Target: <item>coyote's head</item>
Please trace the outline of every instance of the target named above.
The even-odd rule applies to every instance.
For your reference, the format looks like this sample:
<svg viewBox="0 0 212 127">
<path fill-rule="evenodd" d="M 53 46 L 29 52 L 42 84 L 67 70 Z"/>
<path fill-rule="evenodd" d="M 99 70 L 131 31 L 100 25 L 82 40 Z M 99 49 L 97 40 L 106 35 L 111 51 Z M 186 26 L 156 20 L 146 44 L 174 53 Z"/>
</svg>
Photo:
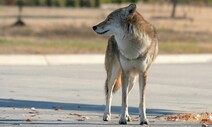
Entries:
<svg viewBox="0 0 212 127">
<path fill-rule="evenodd" d="M 110 14 L 107 17 L 104 21 L 95 26 L 93 26 L 93 29 L 96 33 L 101 34 L 107 34 L 116 35 L 121 33 L 125 30 L 127 26 L 126 25 L 129 19 L 132 17 L 136 10 L 136 5 L 134 4 L 130 4 L 129 6 L 122 8 L 118 9 L 114 11 Z"/>
</svg>

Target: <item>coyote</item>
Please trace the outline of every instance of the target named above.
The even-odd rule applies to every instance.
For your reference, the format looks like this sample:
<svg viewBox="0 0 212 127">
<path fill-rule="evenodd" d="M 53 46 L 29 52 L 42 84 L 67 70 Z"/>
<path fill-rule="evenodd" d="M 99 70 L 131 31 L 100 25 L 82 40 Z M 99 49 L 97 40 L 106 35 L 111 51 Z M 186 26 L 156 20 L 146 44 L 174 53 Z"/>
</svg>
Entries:
<svg viewBox="0 0 212 127">
<path fill-rule="evenodd" d="M 148 125 L 149 124 L 148 120 L 146 116 L 146 106 L 145 102 L 146 100 L 145 93 L 146 89 L 147 71 L 151 64 L 157 56 L 158 50 L 158 43 L 157 34 L 155 28 L 142 17 L 136 10 L 136 4 L 130 4 L 129 6 L 115 10 L 110 14 L 107 17 L 104 21 L 95 26 L 93 26 L 93 30 L 98 34 L 105 35 L 111 35 L 110 39 L 109 37 L 105 58 L 105 67 L 107 74 L 105 85 L 106 99 L 106 106 L 103 118 L 104 121 L 107 121 L 111 119 L 111 108 L 112 94 L 116 91 L 122 86 L 122 106 L 120 119 L 118 124 L 127 124 L 127 121 L 130 121 L 131 119 L 128 112 L 128 95 L 132 88 L 137 78 L 139 82 L 140 98 L 139 110 L 140 122 L 141 126 L 145 124 Z"/>
</svg>

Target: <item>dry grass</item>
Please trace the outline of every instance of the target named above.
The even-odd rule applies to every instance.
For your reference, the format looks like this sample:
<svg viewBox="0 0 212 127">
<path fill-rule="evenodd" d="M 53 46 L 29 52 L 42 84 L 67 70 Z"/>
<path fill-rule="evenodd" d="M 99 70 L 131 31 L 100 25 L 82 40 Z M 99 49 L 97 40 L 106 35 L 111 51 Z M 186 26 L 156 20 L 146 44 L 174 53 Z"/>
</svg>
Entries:
<svg viewBox="0 0 212 127">
<path fill-rule="evenodd" d="M 16 53 L 21 54 L 63 54 L 76 53 L 74 54 L 81 53 L 102 53 L 104 52 L 106 47 L 106 43 L 104 43 L 102 39 L 91 39 L 83 40 L 85 39 L 79 40 L 81 39 L 62 40 L 51 40 L 35 39 L 17 38 L 7 38 L 5 39 L 1 39 L 0 42 L 1 47 L 0 48 L 0 54 L 12 54 Z"/>
<path fill-rule="evenodd" d="M 84 53 L 104 53 L 106 48 L 107 42 L 107 37 L 102 37 L 95 34 L 90 28 L 84 27 L 86 28 L 81 28 L 63 25 L 59 27 L 52 27 L 46 28 L 41 30 L 37 28 L 36 29 L 29 27 L 7 27 L 3 33 L 0 32 L 1 37 L 0 40 L 0 54 L 11 54 L 13 53 L 24 54 L 28 53 L 33 54 L 53 54 Z M 161 29 L 163 30 L 158 30 L 160 53 L 212 53 L 212 38 L 211 34 L 199 33 L 178 32 L 174 31 L 167 30 Z"/>
<path fill-rule="evenodd" d="M 212 17 L 208 15 L 212 12 L 212 8 L 203 6 L 188 6 L 178 5 L 176 13 L 177 17 L 187 17 L 187 19 L 177 19 L 177 20 L 166 18 L 170 16 L 171 9 L 171 5 L 165 4 L 146 4 L 138 3 L 137 6 L 139 12 L 149 21 L 153 24 L 159 29 L 169 29 L 177 31 L 196 32 L 212 32 Z M 126 6 L 126 4 L 122 4 L 120 5 L 104 5 L 99 9 L 88 9 L 84 8 L 82 9 L 76 8 L 78 9 L 72 8 L 53 8 L 55 7 L 49 8 L 41 7 L 37 8 L 33 7 L 24 7 L 23 12 L 24 19 L 29 26 L 36 26 L 43 27 L 50 26 L 56 24 L 61 24 L 72 25 L 81 27 L 82 26 L 91 26 L 97 23 L 102 20 L 113 10 L 120 7 Z M 0 6 L 0 26 L 6 26 L 10 25 L 15 22 L 16 17 L 18 8 L 16 7 L 4 7 Z M 154 18 L 156 17 L 163 17 L 161 18 Z"/>
<path fill-rule="evenodd" d="M 17 13 L 17 7 L 0 7 L 0 54 L 23 53 L 39 54 L 70 53 L 104 53 L 107 42 L 107 37 L 101 37 L 93 32 L 91 28 L 92 25 L 96 24 L 105 18 L 108 13 L 115 9 L 126 5 L 104 5 L 99 9 L 89 9 L 45 8 L 35 8 L 25 7 L 23 13 L 25 23 L 28 25 L 24 27 L 10 27 L 15 22 Z M 188 6 L 179 6 L 177 12 L 177 16 L 181 16 L 187 14 L 188 19 L 181 19 L 175 20 L 163 17 L 168 17 L 171 9 L 169 5 L 148 5 L 138 4 L 138 11 L 142 13 L 145 18 L 155 25 L 158 31 L 160 46 L 160 53 L 212 53 L 212 29 L 211 27 L 212 17 L 207 15 L 212 11 L 212 8 L 208 8 Z M 159 16 L 163 18 L 154 18 Z"/>
</svg>

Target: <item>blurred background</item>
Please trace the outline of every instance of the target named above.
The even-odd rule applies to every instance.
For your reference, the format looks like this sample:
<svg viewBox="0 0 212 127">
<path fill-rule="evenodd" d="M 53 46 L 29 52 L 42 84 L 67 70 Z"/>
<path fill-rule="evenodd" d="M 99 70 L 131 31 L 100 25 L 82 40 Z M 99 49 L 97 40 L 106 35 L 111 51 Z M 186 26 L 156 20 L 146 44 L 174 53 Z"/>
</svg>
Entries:
<svg viewBox="0 0 212 127">
<path fill-rule="evenodd" d="M 137 9 L 143 16 L 147 20 L 157 28 L 159 38 L 160 54 L 169 54 L 212 53 L 212 0 L 0 0 L 0 54 L 63 54 L 104 53 L 107 45 L 107 37 L 97 35 L 91 30 L 92 26 L 97 24 L 106 18 L 109 13 L 115 9 L 126 6 L 130 3 L 137 3 Z"/>
</svg>

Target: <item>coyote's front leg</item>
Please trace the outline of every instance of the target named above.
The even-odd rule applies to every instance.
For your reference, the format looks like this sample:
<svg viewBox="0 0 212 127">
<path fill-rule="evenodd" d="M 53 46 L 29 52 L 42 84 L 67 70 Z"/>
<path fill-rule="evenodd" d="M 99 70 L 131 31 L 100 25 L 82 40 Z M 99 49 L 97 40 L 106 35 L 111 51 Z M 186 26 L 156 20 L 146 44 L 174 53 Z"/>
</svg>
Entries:
<svg viewBox="0 0 212 127">
<path fill-rule="evenodd" d="M 120 86 L 120 84 L 121 84 L 119 80 L 120 80 L 121 72 L 120 65 L 116 55 L 115 56 L 114 50 L 116 50 L 116 47 L 113 46 L 113 41 L 111 41 L 109 40 L 107 49 L 105 59 L 105 65 L 107 73 L 107 78 L 105 84 L 106 102 L 105 113 L 104 111 L 103 120 L 105 121 L 109 121 L 111 118 L 111 108 L 112 96 L 113 92 L 117 90 Z"/>
<path fill-rule="evenodd" d="M 129 120 L 128 116 L 129 118 L 128 109 L 128 90 L 129 84 L 128 86 L 129 78 L 129 74 L 125 74 L 127 73 L 123 71 L 122 76 L 122 105 L 121 114 L 119 122 L 119 124 L 127 124 L 128 118 Z"/>
<path fill-rule="evenodd" d="M 140 120 L 140 124 L 142 125 L 146 124 L 147 126 L 149 123 L 149 122 L 146 116 L 146 94 L 145 96 L 146 92 L 145 93 L 146 89 L 146 73 L 142 74 L 140 74 L 139 77 L 139 81 L 140 97 L 139 112 Z"/>
</svg>

